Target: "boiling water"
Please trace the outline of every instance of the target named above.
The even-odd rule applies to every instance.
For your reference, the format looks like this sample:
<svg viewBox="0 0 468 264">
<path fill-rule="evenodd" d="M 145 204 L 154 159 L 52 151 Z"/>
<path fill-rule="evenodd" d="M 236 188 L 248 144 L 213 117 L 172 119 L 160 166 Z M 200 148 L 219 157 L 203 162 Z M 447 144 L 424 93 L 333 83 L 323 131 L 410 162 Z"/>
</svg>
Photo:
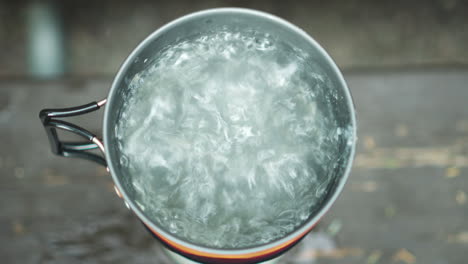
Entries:
<svg viewBox="0 0 468 264">
<path fill-rule="evenodd" d="M 294 49 L 270 36 L 252 32 L 240 33 L 218 32 L 184 40 L 145 60 L 148 67 L 132 79 L 116 131 L 122 156 L 121 164 L 132 178 L 136 202 L 149 218 L 174 235 L 201 245 L 219 248 L 238 248 L 263 244 L 284 236 L 306 221 L 319 201 L 326 193 L 326 189 L 332 178 L 331 174 L 343 153 L 338 151 L 340 142 L 348 140 L 349 128 L 340 127 L 334 119 L 331 104 L 335 95 L 329 81 L 301 50 Z"/>
</svg>

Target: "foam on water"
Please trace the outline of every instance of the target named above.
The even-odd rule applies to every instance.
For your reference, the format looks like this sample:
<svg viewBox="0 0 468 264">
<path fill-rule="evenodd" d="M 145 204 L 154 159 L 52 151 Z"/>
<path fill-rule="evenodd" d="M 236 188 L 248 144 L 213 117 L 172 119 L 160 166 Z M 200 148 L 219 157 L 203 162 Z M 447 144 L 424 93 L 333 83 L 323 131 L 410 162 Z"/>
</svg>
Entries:
<svg viewBox="0 0 468 264">
<path fill-rule="evenodd" d="M 263 244 L 282 237 L 292 231 L 309 217 L 314 207 L 326 192 L 332 170 L 342 155 L 338 150 L 340 140 L 346 140 L 348 128 L 339 127 L 334 119 L 331 105 L 315 99 L 328 95 L 330 81 L 311 65 L 303 53 L 269 36 L 256 33 L 240 33 L 218 32 L 188 39 L 166 49 L 148 60 L 148 67 L 130 82 L 128 96 L 122 110 L 116 133 L 122 154 L 121 165 L 127 169 L 136 193 L 136 202 L 149 218 L 174 235 L 201 245 L 219 248 L 237 248 Z"/>
</svg>

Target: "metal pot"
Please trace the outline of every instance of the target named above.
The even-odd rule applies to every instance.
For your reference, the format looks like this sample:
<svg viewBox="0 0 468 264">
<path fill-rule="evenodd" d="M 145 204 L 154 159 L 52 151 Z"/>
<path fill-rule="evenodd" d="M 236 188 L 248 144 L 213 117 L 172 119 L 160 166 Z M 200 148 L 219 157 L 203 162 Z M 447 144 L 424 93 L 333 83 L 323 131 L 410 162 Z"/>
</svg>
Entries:
<svg viewBox="0 0 468 264">
<path fill-rule="evenodd" d="M 232 8 L 219 8 L 193 13 L 180 18 L 162 27 L 143 40 L 124 62 L 114 80 L 107 99 L 72 108 L 60 109 L 45 109 L 40 112 L 40 118 L 45 128 L 54 153 L 60 156 L 85 158 L 106 166 L 112 175 L 117 193 L 125 203 L 138 217 L 153 235 L 161 241 L 170 249 L 193 260 L 205 263 L 256 263 L 273 258 L 281 254 L 298 242 L 314 227 L 337 198 L 343 187 L 350 171 L 355 148 L 356 123 L 354 109 L 350 92 L 338 68 L 320 45 L 303 31 L 295 26 L 284 20 L 266 13 L 246 9 Z M 351 127 L 352 146 L 339 146 L 343 149 L 348 148 L 347 156 L 341 160 L 341 164 L 333 172 L 334 180 L 329 184 L 326 195 L 316 211 L 312 213 L 306 222 L 284 237 L 269 243 L 249 248 L 233 249 L 223 249 L 209 248 L 191 243 L 175 236 L 150 220 L 134 201 L 135 192 L 129 183 L 129 175 L 123 175 L 119 163 L 120 154 L 116 142 L 114 127 L 119 116 L 123 102 L 122 94 L 128 87 L 128 81 L 145 68 L 144 59 L 175 42 L 182 36 L 192 35 L 207 30 L 215 30 L 220 27 L 229 28 L 249 28 L 274 35 L 307 52 L 331 81 L 334 91 L 337 95 L 334 104 L 334 113 L 340 124 Z M 98 109 L 106 104 L 103 126 L 103 141 L 89 131 L 62 120 L 60 118 L 84 114 Z M 75 133 L 87 139 L 88 143 L 73 143 L 60 141 L 57 134 L 56 128 Z M 85 151 L 98 148 L 104 153 L 104 157 Z"/>
</svg>

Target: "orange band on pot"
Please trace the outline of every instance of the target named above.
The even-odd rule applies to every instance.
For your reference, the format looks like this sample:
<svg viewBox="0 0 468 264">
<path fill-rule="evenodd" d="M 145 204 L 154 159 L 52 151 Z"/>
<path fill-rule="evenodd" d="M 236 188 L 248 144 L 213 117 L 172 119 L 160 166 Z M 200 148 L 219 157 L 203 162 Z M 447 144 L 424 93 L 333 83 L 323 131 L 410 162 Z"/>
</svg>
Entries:
<svg viewBox="0 0 468 264">
<path fill-rule="evenodd" d="M 203 258 L 220 259 L 232 260 L 251 259 L 259 258 L 259 257 L 272 255 L 281 251 L 292 245 L 308 233 L 315 225 L 304 232 L 297 236 L 281 244 L 274 247 L 256 252 L 249 253 L 245 254 L 216 254 L 192 249 L 182 245 L 170 240 L 156 232 L 151 227 L 147 226 L 151 231 L 155 235 L 165 243 L 171 247 L 184 253 L 190 255 Z"/>
</svg>

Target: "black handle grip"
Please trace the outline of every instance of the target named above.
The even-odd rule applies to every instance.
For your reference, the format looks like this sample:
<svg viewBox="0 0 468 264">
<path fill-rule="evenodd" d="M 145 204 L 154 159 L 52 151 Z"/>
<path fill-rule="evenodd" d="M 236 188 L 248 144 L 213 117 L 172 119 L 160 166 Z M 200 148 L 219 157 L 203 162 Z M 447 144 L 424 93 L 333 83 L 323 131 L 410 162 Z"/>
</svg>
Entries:
<svg viewBox="0 0 468 264">
<path fill-rule="evenodd" d="M 106 167 L 107 165 L 105 158 L 95 154 L 86 151 L 98 148 L 99 146 L 94 142 L 97 138 L 96 135 L 85 129 L 68 122 L 58 119 L 61 118 L 75 116 L 84 114 L 98 110 L 106 101 L 104 100 L 99 102 L 94 102 L 80 106 L 60 109 L 44 109 L 40 111 L 39 116 L 47 134 L 51 147 L 53 153 L 60 156 L 81 158 L 93 161 Z M 57 133 L 57 129 L 68 131 L 78 135 L 89 141 L 90 142 L 66 142 L 60 141 Z"/>
</svg>

